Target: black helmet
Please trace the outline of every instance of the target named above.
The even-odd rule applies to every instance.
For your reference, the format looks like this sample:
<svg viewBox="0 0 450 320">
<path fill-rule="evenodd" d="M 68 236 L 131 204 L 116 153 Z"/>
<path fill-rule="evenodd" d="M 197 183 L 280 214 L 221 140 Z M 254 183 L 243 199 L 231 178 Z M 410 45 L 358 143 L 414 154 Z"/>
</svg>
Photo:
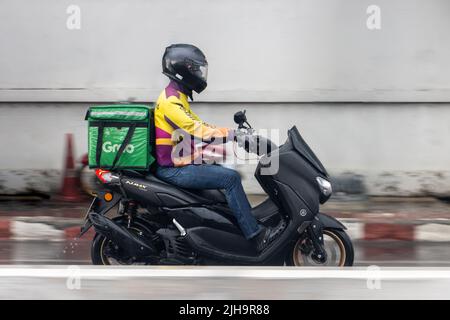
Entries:
<svg viewBox="0 0 450 320">
<path fill-rule="evenodd" d="M 201 50 L 195 46 L 188 44 L 173 44 L 166 48 L 162 61 L 163 74 L 187 87 L 189 89 L 199 93 L 205 89 L 207 85 L 207 74 L 208 64 L 205 56 Z"/>
</svg>

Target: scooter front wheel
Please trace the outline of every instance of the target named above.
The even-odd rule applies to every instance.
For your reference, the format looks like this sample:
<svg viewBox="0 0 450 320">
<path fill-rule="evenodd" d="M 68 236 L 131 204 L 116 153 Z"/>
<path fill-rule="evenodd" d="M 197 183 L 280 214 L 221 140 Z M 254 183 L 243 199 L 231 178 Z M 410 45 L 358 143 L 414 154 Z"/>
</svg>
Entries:
<svg viewBox="0 0 450 320">
<path fill-rule="evenodd" d="M 287 259 L 286 260 L 286 264 L 290 266 L 320 266 L 335 267 L 352 266 L 354 258 L 354 251 L 352 243 L 348 235 L 343 230 L 333 229 L 326 229 L 323 230 L 324 244 L 324 248 L 327 254 L 327 259 L 323 262 L 316 261 L 313 257 L 313 252 L 311 240 L 306 237 L 300 237 L 291 250 L 289 250 Z"/>
</svg>

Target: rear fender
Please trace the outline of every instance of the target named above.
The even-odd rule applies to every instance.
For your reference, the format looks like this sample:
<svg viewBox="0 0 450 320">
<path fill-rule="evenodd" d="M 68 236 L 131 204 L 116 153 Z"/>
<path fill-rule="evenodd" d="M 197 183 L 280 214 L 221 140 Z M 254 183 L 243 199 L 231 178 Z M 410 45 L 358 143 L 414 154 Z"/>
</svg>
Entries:
<svg viewBox="0 0 450 320">
<path fill-rule="evenodd" d="M 117 205 L 122 198 L 121 194 L 115 192 L 103 191 L 99 191 L 96 195 L 91 204 L 86 214 L 85 218 L 85 222 L 80 231 L 79 237 L 83 236 L 92 226 L 92 222 L 89 218 L 89 214 L 93 212 L 97 213 L 103 216 L 116 205 Z M 105 195 L 108 193 L 112 194 L 112 199 L 109 201 L 105 200 Z"/>
</svg>

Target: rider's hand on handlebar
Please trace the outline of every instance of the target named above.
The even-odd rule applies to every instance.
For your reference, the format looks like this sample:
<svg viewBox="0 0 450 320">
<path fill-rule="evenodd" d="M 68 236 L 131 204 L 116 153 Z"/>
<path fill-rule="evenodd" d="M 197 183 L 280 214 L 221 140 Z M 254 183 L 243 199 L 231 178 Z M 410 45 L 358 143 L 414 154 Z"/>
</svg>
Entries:
<svg viewBox="0 0 450 320">
<path fill-rule="evenodd" d="M 244 148 L 247 152 L 252 153 L 257 153 L 258 137 L 254 135 L 253 134 L 253 130 L 251 129 L 239 129 L 234 131 L 234 139 L 237 143 L 239 147 Z"/>
<path fill-rule="evenodd" d="M 244 129 L 236 129 L 238 130 L 234 130 L 234 141 L 236 141 L 237 142 L 239 147 L 243 147 L 244 145 L 245 140 L 247 135 L 248 135 L 246 130 Z"/>
</svg>

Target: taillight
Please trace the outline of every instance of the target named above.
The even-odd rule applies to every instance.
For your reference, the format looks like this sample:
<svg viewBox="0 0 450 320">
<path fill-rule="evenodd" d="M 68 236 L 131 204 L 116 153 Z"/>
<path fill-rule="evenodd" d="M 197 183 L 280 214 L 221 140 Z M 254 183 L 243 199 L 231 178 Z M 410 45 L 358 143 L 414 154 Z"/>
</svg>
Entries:
<svg viewBox="0 0 450 320">
<path fill-rule="evenodd" d="M 103 183 L 108 183 L 112 182 L 113 178 L 113 176 L 111 172 L 107 170 L 97 169 L 95 172 L 95 173 L 99 180 Z"/>
</svg>

